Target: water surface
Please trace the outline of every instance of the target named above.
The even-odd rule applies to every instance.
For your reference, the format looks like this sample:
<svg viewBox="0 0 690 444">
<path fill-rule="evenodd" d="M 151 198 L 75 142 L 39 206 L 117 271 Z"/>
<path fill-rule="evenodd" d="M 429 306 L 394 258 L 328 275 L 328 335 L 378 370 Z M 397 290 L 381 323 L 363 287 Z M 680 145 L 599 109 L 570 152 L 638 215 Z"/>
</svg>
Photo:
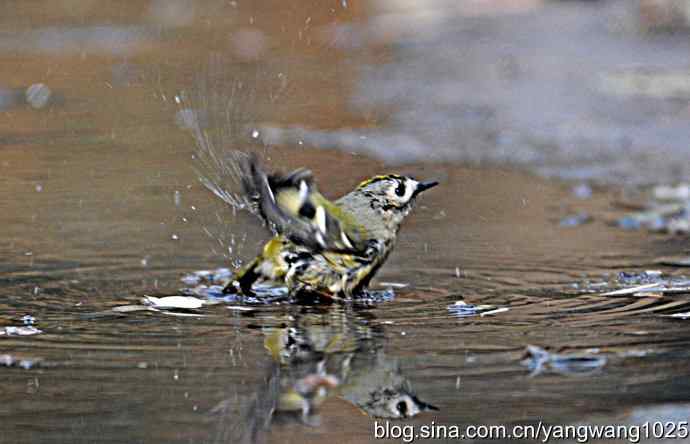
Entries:
<svg viewBox="0 0 690 444">
<path fill-rule="evenodd" d="M 689 311 L 687 297 L 610 297 L 598 295 L 618 285 L 617 273 L 657 269 L 656 257 L 684 252 L 681 241 L 619 230 L 604 223 L 612 193 L 598 188 L 588 200 L 576 198 L 571 185 L 512 170 L 442 163 L 437 156 L 394 167 L 374 158 L 300 143 L 265 146 L 252 129 L 299 126 L 368 136 L 367 127 L 396 134 L 395 125 L 352 108 L 353 97 L 378 83 L 360 72 L 400 53 L 378 46 L 364 53 L 332 44 L 332 29 L 366 22 L 373 10 L 346 2 L 332 7 L 203 2 L 190 9 L 185 2 L 78 3 L 65 1 L 46 8 L 15 1 L 1 18 L 0 59 L 16 69 L 0 74 L 0 86 L 9 99 L 0 103 L 0 328 L 22 325 L 25 314 L 33 316 L 41 335 L 0 337 L 0 352 L 26 364 L 0 367 L 0 418 L 4 431 L 0 442 L 233 442 L 254 438 L 271 442 L 373 442 L 373 411 L 362 407 L 366 392 L 387 383 L 438 408 L 401 423 L 508 424 L 540 421 L 559 424 L 586 422 L 619 423 L 688 415 L 688 322 L 661 315 Z M 395 298 L 382 303 L 308 307 L 283 305 L 253 307 L 252 311 L 229 310 L 227 302 L 203 308 L 203 317 L 177 317 L 159 313 L 114 314 L 112 307 L 138 303 L 142 296 L 179 294 L 186 273 L 232 265 L 252 257 L 269 234 L 248 214 L 236 213 L 203 188 L 194 169 L 195 142 L 179 110 L 192 109 L 219 148 L 256 150 L 268 164 L 285 170 L 302 165 L 312 168 L 324 193 L 335 198 L 368 176 L 393 169 L 443 183 L 423 198 L 401 233 L 399 245 L 375 283 L 383 289 L 395 284 Z M 523 363 L 527 344 L 562 353 L 585 353 L 606 357 L 605 367 L 586 373 L 546 371 L 535 376 Z M 277 407 L 277 398 L 295 383 L 313 374 L 340 382 L 309 417 Z M 26 104 L 22 94 L 30 84 L 45 83 L 52 92 L 49 104 L 37 110 Z M 451 307 L 458 301 L 504 309 L 485 316 L 458 317 Z M 594 222 L 573 228 L 561 226 L 560 219 L 579 211 L 596 215 Z M 449 146 L 431 141 L 429 152 L 443 153 Z M 683 270 L 661 267 L 663 274 L 680 275 Z M 294 343 L 301 354 L 282 353 Z"/>
</svg>

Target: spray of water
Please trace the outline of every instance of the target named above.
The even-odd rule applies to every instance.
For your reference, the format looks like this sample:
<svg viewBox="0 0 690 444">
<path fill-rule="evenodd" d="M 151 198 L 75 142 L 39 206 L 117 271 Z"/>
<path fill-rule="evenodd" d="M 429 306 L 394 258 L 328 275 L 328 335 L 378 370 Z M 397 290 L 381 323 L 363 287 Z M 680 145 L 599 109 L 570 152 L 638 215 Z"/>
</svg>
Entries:
<svg viewBox="0 0 690 444">
<path fill-rule="evenodd" d="M 252 207 L 241 191 L 241 170 L 239 165 L 248 154 L 235 148 L 247 144 L 246 123 L 241 117 L 248 115 L 242 102 L 247 99 L 242 82 L 225 82 L 223 76 L 219 75 L 221 71 L 218 59 L 212 58 L 208 68 L 196 83 L 193 90 L 180 92 L 175 98 L 178 109 L 176 119 L 179 126 L 189 131 L 196 145 L 192 165 L 201 184 L 230 207 L 233 218 L 241 210 L 253 211 Z M 236 267 L 240 265 L 239 252 L 246 237 L 246 233 L 237 233 L 236 224 L 228 224 L 226 212 L 216 211 L 213 219 L 202 224 L 202 230 L 214 241 L 211 251 L 215 254 L 223 255 Z"/>
<path fill-rule="evenodd" d="M 176 116 L 177 125 L 191 133 L 196 145 L 192 165 L 201 184 L 229 206 L 233 218 L 241 209 L 256 214 L 257 209 L 244 195 L 241 188 L 243 170 L 241 166 L 248 156 L 248 151 L 267 147 L 261 140 L 256 117 L 257 106 L 261 98 L 274 105 L 287 90 L 287 74 L 283 72 L 275 73 L 260 71 L 252 73 L 244 80 L 239 79 L 237 71 L 227 66 L 228 60 L 220 53 L 212 55 L 207 66 L 203 69 L 193 87 L 176 95 L 174 100 L 178 108 Z M 215 212 L 215 220 L 203 225 L 204 232 L 215 241 L 211 251 L 222 254 L 235 265 L 240 265 L 239 253 L 247 233 L 238 233 L 236 224 L 228 224 L 226 212 Z M 257 93 L 257 85 L 261 85 L 262 94 Z M 221 252 L 215 251 L 218 245 L 222 248 Z"/>
</svg>

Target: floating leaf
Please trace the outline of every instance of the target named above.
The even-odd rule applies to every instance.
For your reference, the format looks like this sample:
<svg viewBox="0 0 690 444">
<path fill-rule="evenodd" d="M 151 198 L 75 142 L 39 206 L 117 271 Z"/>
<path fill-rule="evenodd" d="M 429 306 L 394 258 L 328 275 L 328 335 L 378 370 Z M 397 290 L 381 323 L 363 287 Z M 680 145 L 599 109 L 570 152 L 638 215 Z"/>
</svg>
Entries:
<svg viewBox="0 0 690 444">
<path fill-rule="evenodd" d="M 32 326 L 8 326 L 0 329 L 0 336 L 30 336 L 43 333 L 43 331 L 39 329 Z"/>
<path fill-rule="evenodd" d="M 161 298 L 150 296 L 146 296 L 141 300 L 145 304 L 161 310 L 180 309 L 200 309 L 204 304 L 204 300 L 189 296 L 170 296 Z"/>
</svg>

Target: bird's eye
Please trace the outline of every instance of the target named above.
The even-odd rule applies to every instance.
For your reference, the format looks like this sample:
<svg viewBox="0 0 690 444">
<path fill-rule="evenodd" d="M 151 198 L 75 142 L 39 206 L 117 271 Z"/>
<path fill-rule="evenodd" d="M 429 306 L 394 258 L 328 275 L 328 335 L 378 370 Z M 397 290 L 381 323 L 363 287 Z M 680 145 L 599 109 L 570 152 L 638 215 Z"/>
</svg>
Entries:
<svg viewBox="0 0 690 444">
<path fill-rule="evenodd" d="M 299 208 L 299 215 L 308 219 L 312 219 L 314 218 L 316 213 L 316 208 L 311 202 L 307 201 Z"/>
<path fill-rule="evenodd" d="M 407 415 L 408 408 L 407 407 L 407 403 L 403 401 L 401 401 L 396 404 L 396 408 L 401 415 L 401 416 L 406 417 Z"/>
<path fill-rule="evenodd" d="M 404 196 L 406 191 L 404 182 L 400 182 L 395 191 L 397 196 L 402 197 Z"/>
</svg>

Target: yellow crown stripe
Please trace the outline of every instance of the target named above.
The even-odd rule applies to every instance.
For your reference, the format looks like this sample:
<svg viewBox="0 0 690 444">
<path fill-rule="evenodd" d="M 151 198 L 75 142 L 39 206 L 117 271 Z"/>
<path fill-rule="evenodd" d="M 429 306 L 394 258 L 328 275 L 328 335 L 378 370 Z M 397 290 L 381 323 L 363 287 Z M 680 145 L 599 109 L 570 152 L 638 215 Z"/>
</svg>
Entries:
<svg viewBox="0 0 690 444">
<path fill-rule="evenodd" d="M 361 189 L 364 188 L 373 183 L 384 180 L 388 180 L 392 179 L 399 180 L 404 180 L 403 176 L 402 176 L 395 174 L 391 174 L 387 175 L 383 175 L 375 176 L 369 179 L 365 180 L 358 185 L 357 189 Z"/>
</svg>

